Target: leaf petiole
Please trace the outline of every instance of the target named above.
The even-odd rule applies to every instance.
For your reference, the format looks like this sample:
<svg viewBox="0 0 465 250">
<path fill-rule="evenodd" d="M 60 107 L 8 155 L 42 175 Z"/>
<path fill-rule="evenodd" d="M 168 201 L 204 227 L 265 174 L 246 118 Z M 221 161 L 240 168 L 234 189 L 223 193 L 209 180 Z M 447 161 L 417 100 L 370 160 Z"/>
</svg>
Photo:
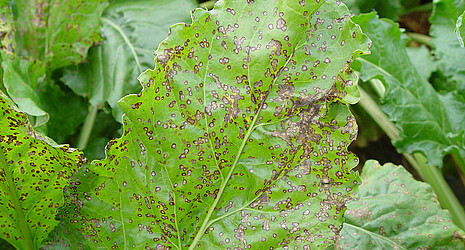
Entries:
<svg viewBox="0 0 465 250">
<path fill-rule="evenodd" d="M 89 107 L 89 112 L 86 118 L 83 126 L 77 143 L 77 147 L 81 150 L 85 149 L 87 145 L 93 128 L 98 110 L 97 106 L 92 105 L 90 106 Z"/>
</svg>

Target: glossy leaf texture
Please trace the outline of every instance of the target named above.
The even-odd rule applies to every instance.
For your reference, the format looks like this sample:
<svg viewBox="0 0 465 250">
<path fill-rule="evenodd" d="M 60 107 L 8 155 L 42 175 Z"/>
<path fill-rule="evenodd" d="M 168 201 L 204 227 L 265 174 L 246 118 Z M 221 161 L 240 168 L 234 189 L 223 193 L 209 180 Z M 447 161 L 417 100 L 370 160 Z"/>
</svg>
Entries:
<svg viewBox="0 0 465 250">
<path fill-rule="evenodd" d="M 110 6 L 104 11 L 102 31 L 103 40 L 101 45 L 91 49 L 87 62 L 70 68 L 66 70 L 62 79 L 64 83 L 79 95 L 87 97 L 92 105 L 104 107 L 107 102 L 112 109 L 114 117 L 122 123 L 122 112 L 117 103 L 124 95 L 141 92 L 141 86 L 137 79 L 140 74 L 146 70 L 154 67 L 153 53 L 161 41 L 167 37 L 169 27 L 173 24 L 190 20 L 190 11 L 197 6 L 194 0 L 162 0 L 158 1 L 143 0 L 141 1 L 111 1 Z"/>
<path fill-rule="evenodd" d="M 0 127 L 0 159 L 0 204 L 2 208 L 0 212 L 0 236 L 18 249 L 38 249 L 42 241 L 59 222 L 55 218 L 58 208 L 63 205 L 63 188 L 68 184 L 71 176 L 84 162 L 83 153 L 65 146 L 58 146 L 49 139 L 35 132 L 27 120 L 27 115 L 18 111 L 1 92 L 0 105 L 1 112 Z"/>
<path fill-rule="evenodd" d="M 373 42 L 372 54 L 359 59 L 354 67 L 361 71 L 361 79 L 367 81 L 374 78 L 382 81 L 386 88 L 386 92 L 382 100 L 381 106 L 384 111 L 400 130 L 400 135 L 394 142 L 395 147 L 400 151 L 409 153 L 418 152 L 424 153 L 431 165 L 442 166 L 442 157 L 449 152 L 459 152 L 460 156 L 465 157 L 465 151 L 464 136 L 465 128 L 463 127 L 465 104 L 456 92 L 440 94 L 433 88 L 427 80 L 418 73 L 410 61 L 405 48 L 405 44 L 400 38 L 400 30 L 393 22 L 385 19 L 379 20 L 374 13 L 354 17 L 353 20 L 360 25 L 365 33 Z"/>
<path fill-rule="evenodd" d="M 355 199 L 347 203 L 344 226 L 337 247 L 341 249 L 460 249 L 464 247 L 465 233 L 451 221 L 451 217 L 448 211 L 441 209 L 436 197 L 430 185 L 426 183 L 414 180 L 410 173 L 402 167 L 389 163 L 381 165 L 376 161 L 370 160 L 365 163 L 361 177 L 362 183 L 357 192 Z"/>
<path fill-rule="evenodd" d="M 465 26 L 463 23 L 463 18 L 465 14 L 465 10 L 457 19 L 455 31 L 461 47 L 463 48 L 464 47 L 465 31 Z"/>
<path fill-rule="evenodd" d="M 448 80 L 453 82 L 455 88 L 465 93 L 465 71 L 463 68 L 463 58 L 465 58 L 465 50 L 461 47 L 455 30 L 458 17 L 462 14 L 465 9 L 465 0 L 435 0 L 433 3 L 433 12 L 430 21 L 431 23 L 430 34 L 432 38 L 431 42 L 433 47 L 433 52 L 438 62 L 439 67 L 442 73 L 446 76 Z"/>
<path fill-rule="evenodd" d="M 101 40 L 100 35 L 100 17 L 104 8 L 109 4 L 104 0 L 66 0 L 62 1 L 40 0 L 17 0 L 15 3 L 16 10 L 15 21 L 18 34 L 17 39 L 19 54 L 24 57 L 32 57 L 40 60 L 45 64 L 48 71 L 52 71 L 57 68 L 68 65 L 82 62 L 85 58 L 90 47 Z"/>
<path fill-rule="evenodd" d="M 76 176 L 78 180 L 69 191 L 67 204 L 61 215 L 68 232 L 81 231 L 91 248 L 104 247 L 196 248 L 207 249 L 217 248 L 324 247 L 335 243 L 339 236 L 345 204 L 357 186 L 358 176 L 351 170 L 359 161 L 346 147 L 356 138 L 357 126 L 346 104 L 358 101 L 357 77 L 348 66 L 349 62 L 368 50 L 369 40 L 351 20 L 347 8 L 337 1 L 220 1 L 211 12 L 199 8 L 193 12 L 193 24 L 172 26 L 170 36 L 158 47 L 156 68 L 147 71 L 139 78 L 144 87 L 140 94 L 127 96 L 119 102 L 125 114 L 123 136 L 107 144 L 107 158 L 92 164 L 89 169 Z"/>
</svg>

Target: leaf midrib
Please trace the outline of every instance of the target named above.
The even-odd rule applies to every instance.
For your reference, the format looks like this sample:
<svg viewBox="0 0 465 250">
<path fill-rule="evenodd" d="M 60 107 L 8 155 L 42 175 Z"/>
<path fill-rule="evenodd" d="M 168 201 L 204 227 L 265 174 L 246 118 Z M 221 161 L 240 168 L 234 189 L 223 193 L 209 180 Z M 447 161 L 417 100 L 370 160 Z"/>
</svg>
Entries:
<svg viewBox="0 0 465 250">
<path fill-rule="evenodd" d="M 407 250 L 407 249 L 393 241 L 389 238 L 388 237 L 384 237 L 382 236 L 367 230 L 361 227 L 356 226 L 348 223 L 344 223 L 343 226 L 344 227 L 350 227 L 356 230 L 362 231 L 363 232 L 369 235 L 374 239 L 380 239 L 380 241 L 386 241 L 390 243 L 392 245 L 390 246 L 395 246 L 401 249 Z"/>
<path fill-rule="evenodd" d="M 11 172 L 6 161 L 6 157 L 5 156 L 2 148 L 0 148 L 0 156 L 2 167 L 4 171 L 7 182 L 8 188 L 11 195 L 11 200 L 15 209 L 16 215 L 20 225 L 21 233 L 23 237 L 24 242 L 27 249 L 37 249 L 33 241 L 33 239 L 28 223 L 27 223 L 23 213 L 21 203 L 20 203 L 16 193 L 16 187 L 13 181 L 13 177 Z"/>
<path fill-rule="evenodd" d="M 210 221 L 210 218 L 218 203 L 230 178 L 233 173 L 242 153 L 245 146 L 249 138 L 252 133 L 258 126 L 255 125 L 258 118 L 261 112 L 263 105 L 267 99 L 268 95 L 278 79 L 280 75 L 282 69 L 286 67 L 294 56 L 296 50 L 301 42 L 303 37 L 302 33 L 299 41 L 297 42 L 293 51 L 283 66 L 278 70 L 275 78 L 271 84 L 269 90 L 266 95 L 262 104 L 260 105 L 258 110 L 254 117 L 254 118 L 235 156 L 236 156 L 234 161 L 228 174 L 224 180 L 221 184 L 220 189 L 216 198 L 208 211 L 207 215 L 204 220 L 202 224 L 193 241 L 189 247 L 189 250 L 193 250 L 196 246 L 204 234 L 204 233 L 207 228 L 212 222 L 216 222 L 217 220 Z M 313 13 L 306 18 L 310 19 L 313 17 Z M 227 215 L 233 214 L 238 211 L 234 211 Z M 210 51 L 213 46 L 213 43 L 210 47 Z M 251 201 L 252 203 L 258 196 Z M 226 217 L 225 215 L 221 218 Z"/>
</svg>

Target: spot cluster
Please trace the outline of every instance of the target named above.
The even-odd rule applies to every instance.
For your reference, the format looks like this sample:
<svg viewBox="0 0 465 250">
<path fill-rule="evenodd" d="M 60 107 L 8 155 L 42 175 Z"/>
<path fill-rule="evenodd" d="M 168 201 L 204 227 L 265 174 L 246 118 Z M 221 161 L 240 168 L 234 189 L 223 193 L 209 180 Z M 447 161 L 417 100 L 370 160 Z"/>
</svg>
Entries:
<svg viewBox="0 0 465 250">
<path fill-rule="evenodd" d="M 19 112 L 9 105 L 8 100 L 0 97 L 0 126 L 1 130 L 0 139 L 0 149 L 6 161 L 0 165 L 0 203 L 3 209 L 0 215 L 1 236 L 17 248 L 27 248 L 24 242 L 25 236 L 24 226 L 28 227 L 31 235 L 35 235 L 35 239 L 40 243 L 59 222 L 54 219 L 58 209 L 63 203 L 63 190 L 68 183 L 71 176 L 85 161 L 82 152 L 64 146 L 60 147 L 49 145 L 45 139 L 33 130 L 27 119 L 27 115 Z"/>
<path fill-rule="evenodd" d="M 358 163 L 357 158 L 346 149 L 357 133 L 356 124 L 346 105 L 356 99 L 356 77 L 347 64 L 368 48 L 368 40 L 350 20 L 347 10 L 336 1 L 219 1 L 212 12 L 198 9 L 193 12 L 193 24 L 172 26 L 170 35 L 156 51 L 156 66 L 139 77 L 144 88 L 140 94 L 126 97 L 120 102 L 124 113 L 124 136 L 107 144 L 107 158 L 92 165 L 83 180 L 93 184 L 76 186 L 69 196 L 77 206 L 70 206 L 64 215 L 73 227 L 84 233 L 95 246 L 134 246 L 138 248 L 160 246 L 171 248 L 216 246 L 228 249 L 264 247 L 268 248 L 323 247 L 332 244 L 338 239 L 345 207 L 357 184 L 357 178 L 350 170 Z M 103 207 L 106 215 L 90 213 Z"/>
</svg>

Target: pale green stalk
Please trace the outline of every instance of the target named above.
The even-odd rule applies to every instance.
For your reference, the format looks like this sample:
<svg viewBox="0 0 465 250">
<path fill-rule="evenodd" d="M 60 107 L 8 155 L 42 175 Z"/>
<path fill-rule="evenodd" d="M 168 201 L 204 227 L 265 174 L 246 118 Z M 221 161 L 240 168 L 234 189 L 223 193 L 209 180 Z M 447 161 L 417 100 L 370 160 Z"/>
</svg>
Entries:
<svg viewBox="0 0 465 250">
<path fill-rule="evenodd" d="M 77 146 L 80 150 L 84 150 L 85 149 L 87 145 L 93 128 L 98 110 L 98 107 L 92 105 L 90 106 L 89 107 L 89 112 L 87 116 L 81 131 L 80 134 L 77 144 Z"/>
</svg>

